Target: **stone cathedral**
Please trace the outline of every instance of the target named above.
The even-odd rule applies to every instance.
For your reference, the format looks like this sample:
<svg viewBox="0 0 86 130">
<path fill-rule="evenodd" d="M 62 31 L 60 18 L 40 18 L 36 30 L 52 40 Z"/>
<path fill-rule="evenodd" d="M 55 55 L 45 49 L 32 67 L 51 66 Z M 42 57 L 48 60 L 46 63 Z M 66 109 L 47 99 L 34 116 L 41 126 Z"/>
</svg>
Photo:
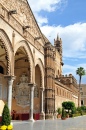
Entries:
<svg viewBox="0 0 86 130">
<path fill-rule="evenodd" d="M 74 78 L 72 74 L 66 75 L 64 76 L 62 73 L 62 66 L 64 65 L 62 59 L 62 42 L 61 37 L 60 39 L 58 35 L 54 40 L 54 45 L 52 45 L 48 39 L 46 37 L 41 31 L 34 16 L 29 4 L 27 0 L 0 0 L 0 100 L 4 101 L 4 103 L 7 103 L 11 114 L 14 109 L 16 112 L 16 114 L 21 114 L 28 113 L 28 118 L 33 121 L 34 115 L 38 117 L 39 114 L 39 119 L 44 119 L 48 118 L 48 115 L 53 115 L 57 109 L 57 108 L 61 107 L 62 102 L 65 101 L 73 101 L 78 107 L 78 91 L 77 82 L 75 78 Z"/>
</svg>

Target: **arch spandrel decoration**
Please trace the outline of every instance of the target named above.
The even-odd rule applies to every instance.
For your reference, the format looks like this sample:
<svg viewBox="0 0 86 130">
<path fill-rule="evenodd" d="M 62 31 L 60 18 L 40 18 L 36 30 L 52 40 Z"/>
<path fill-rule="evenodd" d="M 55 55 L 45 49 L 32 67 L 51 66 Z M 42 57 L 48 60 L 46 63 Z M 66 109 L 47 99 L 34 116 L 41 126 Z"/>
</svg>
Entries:
<svg viewBox="0 0 86 130">
<path fill-rule="evenodd" d="M 5 50 L 7 57 L 7 74 L 10 75 L 11 73 L 11 58 L 13 50 L 12 44 L 8 36 L 3 29 L 0 29 L 0 40 L 2 43 L 5 49 Z"/>
<path fill-rule="evenodd" d="M 34 60 L 31 49 L 30 48 L 28 44 L 25 40 L 21 40 L 23 41 L 19 41 L 18 44 L 17 42 L 14 48 L 14 55 L 15 55 L 17 51 L 20 47 L 24 47 L 25 50 L 27 54 L 29 63 L 30 63 L 30 82 L 33 82 L 32 76 L 33 78 L 32 74 L 33 76 L 33 66 Z"/>
<path fill-rule="evenodd" d="M 45 71 L 44 73 L 45 69 L 44 71 L 44 66 L 40 58 L 36 60 L 38 61 L 35 62 L 35 66 L 38 65 L 40 69 L 41 73 L 41 79 L 42 77 L 41 82 L 41 87 L 45 88 L 44 87 L 44 75 Z"/>
</svg>

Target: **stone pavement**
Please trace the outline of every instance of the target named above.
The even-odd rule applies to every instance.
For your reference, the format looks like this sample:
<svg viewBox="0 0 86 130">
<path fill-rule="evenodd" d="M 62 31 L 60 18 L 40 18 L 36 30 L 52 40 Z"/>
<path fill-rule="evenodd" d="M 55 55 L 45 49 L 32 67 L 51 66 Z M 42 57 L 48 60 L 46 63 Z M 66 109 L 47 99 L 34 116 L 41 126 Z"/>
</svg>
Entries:
<svg viewBox="0 0 86 130">
<path fill-rule="evenodd" d="M 47 120 L 43 121 L 41 120 L 33 122 L 25 121 L 17 121 L 13 122 L 14 130 L 86 130 L 86 116 L 81 116 L 83 117 L 69 118 L 65 120 L 58 119 L 54 120 Z"/>
</svg>

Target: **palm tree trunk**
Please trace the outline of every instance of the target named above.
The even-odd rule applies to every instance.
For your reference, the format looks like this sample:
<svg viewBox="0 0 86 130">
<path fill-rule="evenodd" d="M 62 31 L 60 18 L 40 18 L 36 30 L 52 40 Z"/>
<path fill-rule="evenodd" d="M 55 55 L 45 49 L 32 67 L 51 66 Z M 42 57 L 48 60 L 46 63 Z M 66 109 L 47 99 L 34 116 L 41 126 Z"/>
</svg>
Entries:
<svg viewBox="0 0 86 130">
<path fill-rule="evenodd" d="M 80 75 L 79 83 L 79 87 L 78 98 L 78 107 L 80 107 L 80 101 L 81 103 L 80 96 L 80 91 L 81 81 L 81 77 Z"/>
</svg>

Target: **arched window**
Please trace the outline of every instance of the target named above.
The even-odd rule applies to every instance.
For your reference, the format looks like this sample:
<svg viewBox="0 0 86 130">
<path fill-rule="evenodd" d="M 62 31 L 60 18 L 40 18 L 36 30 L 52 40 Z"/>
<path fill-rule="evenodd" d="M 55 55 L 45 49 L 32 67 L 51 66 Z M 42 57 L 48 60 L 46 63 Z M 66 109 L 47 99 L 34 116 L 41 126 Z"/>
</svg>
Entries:
<svg viewBox="0 0 86 130">
<path fill-rule="evenodd" d="M 4 74 L 4 70 L 2 66 L 0 66 L 0 73 L 3 74 Z"/>
</svg>

